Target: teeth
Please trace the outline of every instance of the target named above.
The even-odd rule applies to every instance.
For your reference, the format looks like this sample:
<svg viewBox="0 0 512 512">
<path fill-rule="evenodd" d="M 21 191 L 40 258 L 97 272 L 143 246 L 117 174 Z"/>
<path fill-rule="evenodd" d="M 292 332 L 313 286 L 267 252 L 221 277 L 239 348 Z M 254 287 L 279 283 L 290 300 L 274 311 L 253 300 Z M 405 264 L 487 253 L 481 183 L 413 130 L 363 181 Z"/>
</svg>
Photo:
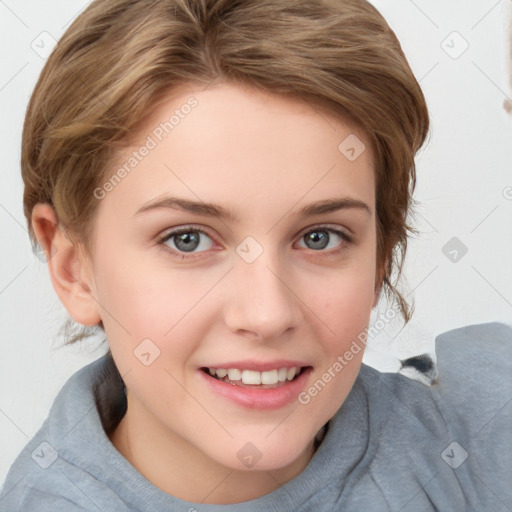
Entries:
<svg viewBox="0 0 512 512">
<path fill-rule="evenodd" d="M 278 379 L 278 370 L 273 370 L 269 371 L 261 372 L 261 383 L 264 384 L 277 384 L 279 380 Z"/>
<path fill-rule="evenodd" d="M 228 376 L 229 380 L 236 381 L 241 379 L 241 374 L 242 372 L 238 369 L 228 369 Z"/>
<path fill-rule="evenodd" d="M 261 378 L 262 374 L 260 372 L 256 371 L 247 370 L 243 370 L 241 375 L 242 381 L 245 384 L 252 384 L 257 385 L 261 384 Z"/>
<path fill-rule="evenodd" d="M 286 368 L 282 368 L 278 370 L 278 378 L 279 382 L 283 382 L 286 381 L 287 377 L 287 370 Z"/>
<path fill-rule="evenodd" d="M 210 375 L 214 376 L 216 375 L 219 379 L 223 379 L 227 376 L 228 379 L 232 381 L 237 381 L 242 380 L 243 384 L 254 385 L 271 385 L 288 380 L 291 381 L 299 372 L 301 368 L 295 367 L 288 368 L 286 367 L 262 372 L 244 369 L 244 370 L 229 368 L 231 369 L 219 368 L 208 368 Z"/>
</svg>

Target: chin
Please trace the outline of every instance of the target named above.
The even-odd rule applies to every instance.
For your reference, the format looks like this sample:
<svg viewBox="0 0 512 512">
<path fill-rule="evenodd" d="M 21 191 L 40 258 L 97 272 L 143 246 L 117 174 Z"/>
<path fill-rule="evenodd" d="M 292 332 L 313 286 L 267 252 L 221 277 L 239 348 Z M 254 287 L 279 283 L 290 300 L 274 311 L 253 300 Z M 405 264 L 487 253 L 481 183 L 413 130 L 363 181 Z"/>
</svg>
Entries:
<svg viewBox="0 0 512 512">
<path fill-rule="evenodd" d="M 238 438 L 216 453 L 210 453 L 209 456 L 221 464 L 233 470 L 242 471 L 273 471 L 287 468 L 296 462 L 305 466 L 313 454 L 312 444 L 313 440 L 302 436 L 295 438 L 291 436 L 280 436 L 273 432 L 266 440 L 267 432 L 258 438 L 254 437 L 252 439 L 248 436 L 242 440 Z M 306 455 L 306 451 L 311 453 Z"/>
</svg>

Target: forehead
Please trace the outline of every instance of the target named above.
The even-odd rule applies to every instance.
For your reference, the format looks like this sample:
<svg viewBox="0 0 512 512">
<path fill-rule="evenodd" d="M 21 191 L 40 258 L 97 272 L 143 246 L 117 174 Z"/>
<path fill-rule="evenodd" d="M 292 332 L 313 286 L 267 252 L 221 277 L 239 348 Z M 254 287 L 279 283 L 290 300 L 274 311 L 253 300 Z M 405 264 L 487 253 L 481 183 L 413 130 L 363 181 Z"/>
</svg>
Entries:
<svg viewBox="0 0 512 512">
<path fill-rule="evenodd" d="M 188 85 L 176 89 L 138 126 L 136 141 L 120 155 L 112 171 L 124 164 L 145 146 L 150 147 L 126 177 L 110 195 L 120 195 L 122 190 L 131 197 L 130 202 L 138 205 L 168 191 L 192 199 L 203 199 L 210 202 L 224 202 L 226 197 L 236 198 L 241 205 L 259 204 L 268 207 L 296 203 L 303 198 L 303 203 L 341 195 L 350 195 L 374 204 L 373 154 L 368 139 L 356 125 L 336 116 L 331 116 L 305 101 L 269 93 L 253 88 L 224 83 L 209 87 Z"/>
</svg>

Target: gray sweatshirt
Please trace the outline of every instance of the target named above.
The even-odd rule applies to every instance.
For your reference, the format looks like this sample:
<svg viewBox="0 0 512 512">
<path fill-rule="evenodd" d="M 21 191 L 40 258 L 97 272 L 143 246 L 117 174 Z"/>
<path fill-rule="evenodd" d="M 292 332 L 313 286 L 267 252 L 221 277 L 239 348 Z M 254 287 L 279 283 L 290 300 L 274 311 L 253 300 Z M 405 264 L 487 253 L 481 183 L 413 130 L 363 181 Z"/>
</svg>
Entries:
<svg viewBox="0 0 512 512">
<path fill-rule="evenodd" d="M 165 493 L 145 479 L 111 444 L 105 432 L 105 425 L 123 410 L 124 398 L 121 380 L 112 380 L 112 358 L 107 355 L 81 369 L 70 378 L 56 397 L 48 417 L 11 466 L 0 496 L 0 511 L 7 512 L 139 511 L 144 512 L 281 512 L 330 511 L 365 512 L 395 511 L 399 512 L 457 511 L 499 512 L 512 511 L 512 328 L 500 323 L 488 323 L 454 329 L 436 337 L 436 351 L 439 374 L 438 382 L 429 387 L 396 373 L 382 373 L 367 365 L 362 365 L 353 387 L 346 400 L 328 424 L 327 433 L 311 461 L 302 473 L 276 490 L 257 499 L 232 505 L 211 505 L 183 501 Z M 97 404 L 95 397 L 102 387 L 108 391 L 104 400 Z"/>
</svg>

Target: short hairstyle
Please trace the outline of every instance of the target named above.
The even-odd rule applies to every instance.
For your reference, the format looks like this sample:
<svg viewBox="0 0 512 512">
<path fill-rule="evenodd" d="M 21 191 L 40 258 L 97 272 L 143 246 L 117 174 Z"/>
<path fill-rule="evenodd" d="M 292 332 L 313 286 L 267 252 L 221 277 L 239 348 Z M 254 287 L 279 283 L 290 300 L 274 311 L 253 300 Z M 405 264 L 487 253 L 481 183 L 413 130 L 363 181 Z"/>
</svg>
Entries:
<svg viewBox="0 0 512 512">
<path fill-rule="evenodd" d="M 141 119 L 156 108 L 179 84 L 207 84 L 214 80 L 255 87 L 267 92 L 306 101 L 319 110 L 356 124 L 368 137 L 375 157 L 377 264 L 385 270 L 380 277 L 386 294 L 396 300 L 405 322 L 411 318 L 412 308 L 394 286 L 401 275 L 409 233 L 416 232 L 408 223 L 416 177 L 414 156 L 426 139 L 429 128 L 429 115 L 422 91 L 407 61 L 397 37 L 379 12 L 365 0 L 94 0 L 71 24 L 46 62 L 29 102 L 23 130 L 21 167 L 24 184 L 24 210 L 33 247 L 37 244 L 30 220 L 33 207 L 38 203 L 46 203 L 52 206 L 71 239 L 78 242 L 88 254 L 98 201 L 93 192 L 109 176 L 118 151 L 129 144 Z M 68 342 L 86 337 L 83 331 Z"/>
</svg>

